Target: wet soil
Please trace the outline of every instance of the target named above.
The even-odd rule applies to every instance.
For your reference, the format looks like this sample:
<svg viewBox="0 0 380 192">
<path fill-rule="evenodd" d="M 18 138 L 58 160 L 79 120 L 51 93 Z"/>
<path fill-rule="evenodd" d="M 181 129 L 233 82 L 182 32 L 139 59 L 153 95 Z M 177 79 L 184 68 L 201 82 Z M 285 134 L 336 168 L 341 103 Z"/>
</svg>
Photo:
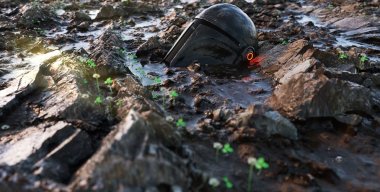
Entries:
<svg viewBox="0 0 380 192">
<path fill-rule="evenodd" d="M 63 1 L 6 1 L 0 2 L 0 191 L 247 191 L 249 168 L 248 157 L 264 157 L 269 165 L 268 169 L 253 172 L 253 191 L 379 191 L 380 165 L 379 97 L 380 45 L 379 1 L 375 0 L 359 1 L 327 1 L 321 0 L 289 1 L 261 0 L 253 1 L 234 0 L 229 2 L 241 8 L 254 22 L 258 31 L 260 55 L 263 59 L 260 67 L 235 73 L 212 73 L 203 70 L 202 65 L 195 63 L 186 68 L 170 68 L 160 62 L 181 33 L 199 12 L 220 1 L 182 1 L 178 2 L 160 1 L 85 1 L 81 2 Z M 213 148 L 215 142 L 232 144 L 233 153 L 225 154 Z M 209 185 L 210 178 L 217 178 L 221 184 L 214 188 Z M 226 177 L 234 184 L 230 190 L 222 178 Z M 297 97 L 300 93 L 308 94 L 312 96 Z M 148 111 L 158 115 L 147 115 Z"/>
</svg>

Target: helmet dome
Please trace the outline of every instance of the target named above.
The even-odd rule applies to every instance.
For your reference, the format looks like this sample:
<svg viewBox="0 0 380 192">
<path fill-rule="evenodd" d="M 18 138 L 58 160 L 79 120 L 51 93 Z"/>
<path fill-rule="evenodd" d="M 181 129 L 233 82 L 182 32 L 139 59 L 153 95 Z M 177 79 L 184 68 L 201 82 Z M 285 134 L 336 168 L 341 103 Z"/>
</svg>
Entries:
<svg viewBox="0 0 380 192">
<path fill-rule="evenodd" d="M 196 16 L 194 20 L 181 35 L 175 43 L 164 59 L 164 62 L 173 67 L 185 67 L 197 61 L 203 66 L 210 67 L 222 65 L 226 67 L 238 68 L 238 66 L 243 66 L 255 57 L 257 53 L 257 35 L 255 26 L 251 19 L 239 8 L 231 4 L 224 3 L 211 6 Z"/>
</svg>

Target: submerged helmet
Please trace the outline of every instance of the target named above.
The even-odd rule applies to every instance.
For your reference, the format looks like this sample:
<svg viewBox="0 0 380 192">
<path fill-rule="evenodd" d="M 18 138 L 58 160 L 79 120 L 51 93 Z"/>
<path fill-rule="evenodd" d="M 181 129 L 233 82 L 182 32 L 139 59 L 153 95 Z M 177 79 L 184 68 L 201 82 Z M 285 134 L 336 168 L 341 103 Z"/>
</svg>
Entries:
<svg viewBox="0 0 380 192">
<path fill-rule="evenodd" d="M 251 19 L 240 9 L 234 5 L 225 3 L 210 6 L 199 14 L 187 29 L 184 31 L 164 58 L 164 62 L 171 67 L 185 67 L 197 61 L 203 66 L 206 67 L 221 66 L 229 68 L 237 68 L 243 66 L 247 66 L 248 62 L 256 57 L 258 47 L 256 37 L 257 35 L 255 26 Z"/>
</svg>

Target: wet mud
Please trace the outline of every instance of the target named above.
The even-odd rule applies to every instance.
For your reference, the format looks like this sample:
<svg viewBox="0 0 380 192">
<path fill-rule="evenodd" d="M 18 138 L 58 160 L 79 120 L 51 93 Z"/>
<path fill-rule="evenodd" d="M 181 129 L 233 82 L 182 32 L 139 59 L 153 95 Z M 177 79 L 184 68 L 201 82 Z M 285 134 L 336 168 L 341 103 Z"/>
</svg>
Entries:
<svg viewBox="0 0 380 192">
<path fill-rule="evenodd" d="M 187 67 L 170 68 L 161 62 L 180 34 L 202 10 L 221 1 L 38 1 L 19 1 L 0 1 L 0 191 L 247 191 L 250 166 L 246 163 L 249 157 L 264 157 L 270 168 L 254 171 L 251 182 L 254 191 L 379 191 L 380 165 L 380 74 L 380 13 L 378 0 L 354 1 L 306 0 L 302 1 L 264 0 L 248 1 L 240 0 L 226 1 L 240 7 L 254 22 L 258 31 L 260 66 L 235 72 L 228 69 L 205 70 L 200 62 Z M 230 144 L 234 152 L 228 153 L 214 148 L 215 143 Z M 209 182 L 214 177 L 221 183 L 214 188 Z M 229 187 L 226 178 L 233 184 Z"/>
</svg>

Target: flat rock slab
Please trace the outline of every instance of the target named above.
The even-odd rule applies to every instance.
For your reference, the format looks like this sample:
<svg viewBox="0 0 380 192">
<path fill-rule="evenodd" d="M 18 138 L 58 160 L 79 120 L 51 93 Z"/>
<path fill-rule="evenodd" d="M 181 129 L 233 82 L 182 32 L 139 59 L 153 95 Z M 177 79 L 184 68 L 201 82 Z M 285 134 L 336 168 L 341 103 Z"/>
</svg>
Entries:
<svg viewBox="0 0 380 192">
<path fill-rule="evenodd" d="M 361 28 L 369 25 L 370 24 L 369 20 L 363 17 L 350 17 L 339 20 L 331 25 L 339 29 L 346 30 L 352 30 Z"/>
<path fill-rule="evenodd" d="M 11 135 L 10 137 L 1 137 L 0 144 L 0 164 L 13 165 L 17 164 L 26 159 L 41 148 L 45 142 L 49 142 L 49 138 L 50 139 L 60 130 L 64 129 L 68 124 L 63 122 L 59 122 L 54 125 L 49 127 L 37 126 L 30 127 L 16 134 Z"/>
</svg>

